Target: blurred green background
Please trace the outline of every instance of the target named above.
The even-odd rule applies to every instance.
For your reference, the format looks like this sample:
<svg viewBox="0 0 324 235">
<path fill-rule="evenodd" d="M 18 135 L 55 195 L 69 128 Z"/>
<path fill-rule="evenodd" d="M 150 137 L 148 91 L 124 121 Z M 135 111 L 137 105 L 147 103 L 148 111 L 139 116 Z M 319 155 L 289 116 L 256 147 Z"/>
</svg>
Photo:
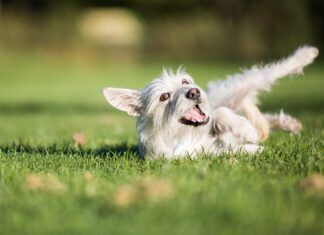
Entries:
<svg viewBox="0 0 324 235">
<path fill-rule="evenodd" d="M 321 54 L 324 44 L 324 0 L 209 0 L 80 0 L 0 0 L 0 234 L 127 234 L 295 234 L 323 234 L 324 197 L 323 188 L 324 85 L 323 80 L 324 69 Z M 280 132 L 271 133 L 269 140 L 262 144 L 266 150 L 259 155 L 229 154 L 218 156 L 203 156 L 197 160 L 169 161 L 139 161 L 136 150 L 137 138 L 134 119 L 108 105 L 100 92 L 104 86 L 142 88 L 161 73 L 163 66 L 175 68 L 182 64 L 202 88 L 210 79 L 222 79 L 244 67 L 281 58 L 305 43 L 319 47 L 320 55 L 313 64 L 306 68 L 304 76 L 283 79 L 271 92 L 261 97 L 261 111 L 278 113 L 282 109 L 303 122 L 302 135 L 293 136 Z M 175 193 L 168 199 L 154 202 L 139 197 L 127 208 L 120 207 L 116 201 L 118 191 L 126 185 L 134 187 L 148 176 L 170 183 Z M 46 191 L 46 187 L 33 190 L 28 179 L 32 176 L 36 181 L 48 177 L 65 191 L 60 194 Z M 313 174 L 316 182 L 308 188 L 301 188 L 300 183 Z"/>
<path fill-rule="evenodd" d="M 324 4 L 322 0 L 182 0 L 71 0 L 67 1 L 61 0 L 56 1 L 44 0 L 1 0 L 0 5 L 0 51 L 9 50 L 42 50 L 54 55 L 63 56 L 67 54 L 77 57 L 101 55 L 116 58 L 117 55 L 135 59 L 146 57 L 166 57 L 170 59 L 195 59 L 199 58 L 214 59 L 254 59 L 281 55 L 288 52 L 302 44 L 311 44 L 323 49 L 324 43 L 324 22 L 323 18 Z"/>
<path fill-rule="evenodd" d="M 118 0 L 109 1 L 97 0 L 68 1 L 26 0 L 0 0 L 0 117 L 3 121 L 0 130 L 2 134 L 1 142 L 11 143 L 19 139 L 24 140 L 28 138 L 33 143 L 39 140 L 53 142 L 69 140 L 75 131 L 87 129 L 89 141 L 104 143 L 132 139 L 132 143 L 136 143 L 134 120 L 108 106 L 101 95 L 101 89 L 106 86 L 142 88 L 161 72 L 163 66 L 175 68 L 182 64 L 203 88 L 210 79 L 223 79 L 229 74 L 237 72 L 241 68 L 283 57 L 301 45 L 308 44 L 323 48 L 324 25 L 323 21 L 324 3 L 319 0 L 297 0 L 291 1 L 265 0 L 259 1 L 211 0 L 164 0 Z M 266 111 L 278 111 L 282 108 L 293 114 L 311 112 L 323 113 L 323 94 L 322 64 L 319 57 L 313 65 L 306 69 L 306 78 L 286 79 L 270 94 L 262 98 L 262 109 Z M 93 126 L 99 123 L 96 115 L 114 117 L 117 121 L 104 121 L 99 129 Z M 75 115 L 72 122 L 67 121 L 67 115 Z M 93 120 L 87 119 L 87 115 L 93 115 Z"/>
</svg>

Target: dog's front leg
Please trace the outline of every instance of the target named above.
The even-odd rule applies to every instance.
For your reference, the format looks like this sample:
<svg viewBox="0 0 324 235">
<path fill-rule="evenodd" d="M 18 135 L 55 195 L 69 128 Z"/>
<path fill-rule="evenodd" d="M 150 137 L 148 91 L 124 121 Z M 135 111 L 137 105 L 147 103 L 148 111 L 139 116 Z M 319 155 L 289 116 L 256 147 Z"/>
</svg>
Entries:
<svg viewBox="0 0 324 235">
<path fill-rule="evenodd" d="M 250 122 L 250 121 L 243 117 L 238 115 L 231 110 L 225 107 L 221 107 L 215 109 L 212 113 L 213 123 L 213 127 L 217 135 L 219 140 L 223 146 L 228 147 L 235 148 L 240 145 L 249 143 L 252 144 L 258 144 L 260 140 L 260 137 L 257 130 Z"/>
</svg>

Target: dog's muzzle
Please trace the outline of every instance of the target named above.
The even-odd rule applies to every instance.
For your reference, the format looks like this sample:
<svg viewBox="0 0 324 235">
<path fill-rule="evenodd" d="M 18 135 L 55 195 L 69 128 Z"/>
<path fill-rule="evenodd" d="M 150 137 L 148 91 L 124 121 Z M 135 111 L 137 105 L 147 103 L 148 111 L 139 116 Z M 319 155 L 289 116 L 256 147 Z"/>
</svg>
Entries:
<svg viewBox="0 0 324 235">
<path fill-rule="evenodd" d="M 186 95 L 187 98 L 192 100 L 196 100 L 200 99 L 201 93 L 200 95 L 200 90 L 197 88 L 193 88 L 189 90 Z"/>
<path fill-rule="evenodd" d="M 179 120 L 180 123 L 187 125 L 198 126 L 207 124 L 209 121 L 209 116 L 204 113 L 201 109 L 198 103 L 196 105 L 183 115 Z"/>
</svg>

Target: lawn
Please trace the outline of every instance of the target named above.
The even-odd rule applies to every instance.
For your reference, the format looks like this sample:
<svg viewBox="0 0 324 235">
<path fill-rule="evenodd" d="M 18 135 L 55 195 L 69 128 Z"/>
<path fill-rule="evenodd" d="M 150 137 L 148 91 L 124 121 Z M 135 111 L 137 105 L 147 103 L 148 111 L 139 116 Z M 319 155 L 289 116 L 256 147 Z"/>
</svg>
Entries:
<svg viewBox="0 0 324 235">
<path fill-rule="evenodd" d="M 0 54 L 0 234 L 187 234 L 324 234 L 324 203 L 323 180 L 319 174 L 324 174 L 323 142 L 324 128 L 324 68 L 319 61 L 305 70 L 305 76 L 281 81 L 270 94 L 264 95 L 262 109 L 271 112 L 279 112 L 281 108 L 302 120 L 304 127 L 301 135 L 295 136 L 279 132 L 272 133 L 269 140 L 263 143 L 265 152 L 252 156 L 244 155 L 201 156 L 199 160 L 144 161 L 137 159 L 135 119 L 113 109 L 106 104 L 101 94 L 101 89 L 106 86 L 141 88 L 161 72 L 163 64 L 175 68 L 182 63 L 203 88 L 210 79 L 222 78 L 248 63 L 231 63 L 215 61 L 199 62 L 187 62 L 143 61 L 135 63 L 92 58 L 84 59 L 52 57 L 36 53 Z M 85 142 L 80 146 L 76 145 L 73 135 L 78 132 L 82 133 L 77 140 Z"/>
</svg>

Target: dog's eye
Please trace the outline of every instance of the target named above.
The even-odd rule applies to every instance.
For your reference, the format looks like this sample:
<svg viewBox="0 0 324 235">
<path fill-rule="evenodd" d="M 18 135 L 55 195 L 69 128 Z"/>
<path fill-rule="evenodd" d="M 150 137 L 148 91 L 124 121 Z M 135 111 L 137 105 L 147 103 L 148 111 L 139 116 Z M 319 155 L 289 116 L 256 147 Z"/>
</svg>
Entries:
<svg viewBox="0 0 324 235">
<path fill-rule="evenodd" d="M 182 81 L 183 86 L 184 85 L 189 85 L 189 84 L 188 80 L 184 79 Z"/>
<path fill-rule="evenodd" d="M 163 93 L 160 97 L 160 101 L 165 101 L 170 98 L 170 93 Z"/>
</svg>

